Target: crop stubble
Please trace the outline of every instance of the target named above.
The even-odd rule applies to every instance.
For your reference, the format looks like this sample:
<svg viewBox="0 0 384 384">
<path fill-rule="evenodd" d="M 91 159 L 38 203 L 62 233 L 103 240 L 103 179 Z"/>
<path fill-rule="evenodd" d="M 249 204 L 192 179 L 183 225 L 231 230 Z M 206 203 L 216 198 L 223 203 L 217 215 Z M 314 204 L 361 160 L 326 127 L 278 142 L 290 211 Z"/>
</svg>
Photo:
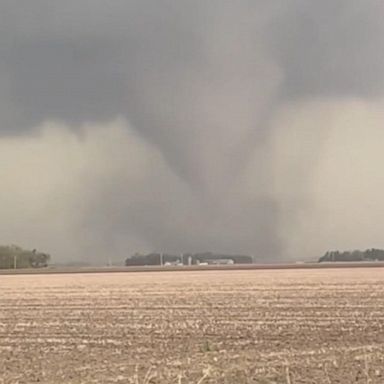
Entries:
<svg viewBox="0 0 384 384">
<path fill-rule="evenodd" d="M 17 383 L 71 384 L 86 383 L 183 383 L 284 383 L 288 384 L 299 383 L 384 383 L 384 270 L 372 269 L 188 272 L 52 275 L 0 276 L 0 384 Z"/>
</svg>

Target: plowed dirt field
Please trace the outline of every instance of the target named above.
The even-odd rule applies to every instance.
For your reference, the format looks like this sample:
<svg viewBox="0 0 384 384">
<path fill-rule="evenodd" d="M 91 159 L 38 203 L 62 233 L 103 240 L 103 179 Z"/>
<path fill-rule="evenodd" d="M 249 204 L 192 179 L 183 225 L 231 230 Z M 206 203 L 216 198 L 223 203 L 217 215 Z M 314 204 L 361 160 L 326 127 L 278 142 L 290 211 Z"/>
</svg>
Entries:
<svg viewBox="0 0 384 384">
<path fill-rule="evenodd" d="M 0 276 L 0 384 L 11 383 L 75 384 L 79 383 L 188 384 L 226 383 L 231 384 L 260 383 L 308 384 L 353 383 L 384 384 L 384 269 L 359 269 L 187 272 Z"/>
</svg>

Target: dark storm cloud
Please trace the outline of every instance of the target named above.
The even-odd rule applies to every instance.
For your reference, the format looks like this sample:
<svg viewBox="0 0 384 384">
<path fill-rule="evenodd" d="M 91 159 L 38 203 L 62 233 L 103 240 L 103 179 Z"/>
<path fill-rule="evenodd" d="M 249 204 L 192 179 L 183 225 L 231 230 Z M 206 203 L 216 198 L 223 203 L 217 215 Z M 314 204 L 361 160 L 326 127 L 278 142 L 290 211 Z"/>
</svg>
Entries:
<svg viewBox="0 0 384 384">
<path fill-rule="evenodd" d="M 210 60 L 205 41 L 215 27 L 229 42 L 234 31 L 248 23 L 246 35 L 240 37 L 256 41 L 256 33 L 265 35 L 265 42 L 285 75 L 282 92 L 287 95 L 341 94 L 372 95 L 383 92 L 384 84 L 383 68 L 384 30 L 382 19 L 384 5 L 381 0 L 295 1 L 275 2 L 274 7 L 266 7 L 263 1 L 254 2 L 242 1 L 233 6 L 227 1 L 216 2 L 164 1 L 114 1 L 109 4 L 99 1 L 68 1 L 0 2 L 1 22 L 0 31 L 1 129 L 6 131 L 28 128 L 48 118 L 73 122 L 107 120 L 119 115 L 126 115 L 143 131 L 150 131 L 148 135 L 154 135 L 165 126 L 181 126 L 180 115 L 185 116 L 182 123 L 188 126 L 188 118 L 193 112 L 193 100 L 181 100 L 190 103 L 180 108 L 177 102 L 190 85 L 185 83 L 185 77 L 209 82 L 214 80 L 221 63 Z M 259 31 L 257 12 L 271 13 L 271 20 Z M 171 111 L 157 111 L 159 92 L 169 102 Z M 222 12 L 232 12 L 232 20 L 228 17 L 220 24 Z"/>
<path fill-rule="evenodd" d="M 144 1 L 116 2 L 111 7 L 104 2 L 53 2 L 40 1 L 22 3 L 1 2 L 1 76 L 4 82 L 2 99 L 6 102 L 1 123 L 2 129 L 19 129 L 28 128 L 46 119 L 58 119 L 72 123 L 113 119 L 117 115 L 126 115 L 134 111 L 146 77 L 155 66 L 161 81 L 161 71 L 168 70 L 168 77 L 176 64 L 175 60 L 183 61 L 183 45 L 192 46 L 188 36 L 183 32 L 184 24 L 188 24 L 188 7 L 184 8 L 185 14 L 166 1 L 160 7 Z"/>
<path fill-rule="evenodd" d="M 358 0 L 340 0 L 310 1 L 300 0 L 286 3 L 286 12 L 279 14 L 272 26 L 272 37 L 270 41 L 273 52 L 284 72 L 285 79 L 282 91 L 286 97 L 308 97 L 316 95 L 325 96 L 340 96 L 373 97 L 384 94 L 384 25 L 383 21 L 384 3 L 379 0 L 362 1 Z"/>
<path fill-rule="evenodd" d="M 271 158 L 268 147 L 273 131 L 270 121 L 283 105 L 299 98 L 310 100 L 319 97 L 373 97 L 384 94 L 384 55 L 383 4 L 381 0 L 306 1 L 302 0 L 266 1 L 192 1 L 187 0 L 75 1 L 0 1 L 0 137 L 28 136 L 34 128 L 47 121 L 63 122 L 74 129 L 84 123 L 104 124 L 122 116 L 130 123 L 139 137 L 158 151 L 169 167 L 172 176 L 153 173 L 137 194 L 147 198 L 121 201 L 133 187 L 123 174 L 104 175 L 96 186 L 82 221 L 90 240 L 101 241 L 101 248 L 106 249 L 114 237 L 122 238 L 128 232 L 145 239 L 155 248 L 192 251 L 208 249 L 278 255 L 281 248 L 279 232 L 279 201 L 271 195 Z M 251 198 L 241 182 L 252 158 L 255 165 L 250 172 L 257 186 Z M 167 198 L 157 198 L 157 187 L 167 191 Z"/>
</svg>

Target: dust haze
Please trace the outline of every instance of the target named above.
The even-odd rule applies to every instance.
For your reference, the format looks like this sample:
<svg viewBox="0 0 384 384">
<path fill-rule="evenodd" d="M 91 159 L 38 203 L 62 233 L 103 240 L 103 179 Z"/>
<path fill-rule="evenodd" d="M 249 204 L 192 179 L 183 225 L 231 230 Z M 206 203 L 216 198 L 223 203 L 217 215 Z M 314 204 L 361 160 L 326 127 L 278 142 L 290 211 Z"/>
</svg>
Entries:
<svg viewBox="0 0 384 384">
<path fill-rule="evenodd" d="M 384 183 L 382 142 L 384 117 L 384 3 L 380 0 L 301 1 L 195 1 L 139 0 L 106 2 L 85 0 L 17 2 L 0 0 L 0 216 L 0 243 L 47 250 L 57 260 L 81 260 L 100 263 L 110 257 L 116 262 L 137 251 L 195 252 L 206 251 L 243 253 L 270 260 L 315 258 L 329 249 L 384 247 L 382 218 L 384 211 L 381 194 Z"/>
</svg>

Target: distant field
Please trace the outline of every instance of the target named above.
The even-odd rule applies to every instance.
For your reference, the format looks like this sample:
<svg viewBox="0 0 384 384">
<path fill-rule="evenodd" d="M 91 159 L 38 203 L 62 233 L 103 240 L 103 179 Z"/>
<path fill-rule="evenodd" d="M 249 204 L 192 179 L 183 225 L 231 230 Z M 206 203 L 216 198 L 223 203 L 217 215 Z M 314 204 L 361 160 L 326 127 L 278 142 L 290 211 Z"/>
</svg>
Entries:
<svg viewBox="0 0 384 384">
<path fill-rule="evenodd" d="M 211 265 L 171 266 L 132 266 L 128 267 L 124 266 L 102 267 L 65 267 L 51 266 L 47 268 L 12 269 L 0 269 L 0 275 L 19 274 L 42 274 L 91 273 L 102 273 L 151 272 L 178 271 L 176 272 L 193 271 L 204 271 L 247 270 L 264 270 L 287 269 L 318 269 L 341 268 L 384 268 L 384 262 L 324 262 L 322 263 L 294 263 L 284 264 L 280 263 L 270 264 L 259 264 L 261 263 L 247 264 L 219 265 Z"/>
<path fill-rule="evenodd" d="M 83 274 L 69 274 L 0 276 L 0 384 L 10 383 L 77 384 L 81 383 L 184 384 L 226 383 L 231 384 L 260 383 L 308 384 L 353 383 L 384 383 L 384 271 L 379 268 L 354 268 L 348 269 L 258 270 L 230 271 L 183 271 L 179 273 L 166 272 Z"/>
</svg>

